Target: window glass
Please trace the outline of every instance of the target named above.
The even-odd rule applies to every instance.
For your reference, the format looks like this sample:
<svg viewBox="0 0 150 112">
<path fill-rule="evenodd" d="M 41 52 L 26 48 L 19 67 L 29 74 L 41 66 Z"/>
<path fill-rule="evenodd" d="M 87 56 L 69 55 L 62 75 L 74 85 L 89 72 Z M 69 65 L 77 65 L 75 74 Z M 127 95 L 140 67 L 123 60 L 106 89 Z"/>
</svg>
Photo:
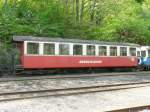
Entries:
<svg viewBox="0 0 150 112">
<path fill-rule="evenodd" d="M 95 46 L 91 45 L 87 45 L 87 55 L 95 55 Z"/>
<path fill-rule="evenodd" d="M 110 47 L 110 56 L 117 56 L 117 47 Z"/>
<path fill-rule="evenodd" d="M 130 56 L 136 56 L 136 48 L 130 48 Z"/>
<path fill-rule="evenodd" d="M 62 55 L 69 55 L 69 44 L 59 44 L 59 54 Z"/>
<path fill-rule="evenodd" d="M 107 47 L 105 46 L 99 46 L 99 55 L 102 56 L 106 56 L 107 54 Z"/>
<path fill-rule="evenodd" d="M 141 51 L 141 55 L 142 57 L 146 57 L 146 51 Z"/>
<path fill-rule="evenodd" d="M 82 55 L 82 49 L 83 49 L 82 45 L 73 45 L 73 55 Z"/>
<path fill-rule="evenodd" d="M 127 48 L 125 47 L 120 47 L 120 56 L 127 56 Z"/>
<path fill-rule="evenodd" d="M 44 46 L 44 54 L 49 55 L 54 55 L 55 53 L 55 44 L 51 44 L 45 43 Z"/>
<path fill-rule="evenodd" d="M 39 54 L 39 43 L 27 43 L 27 54 Z"/>
</svg>

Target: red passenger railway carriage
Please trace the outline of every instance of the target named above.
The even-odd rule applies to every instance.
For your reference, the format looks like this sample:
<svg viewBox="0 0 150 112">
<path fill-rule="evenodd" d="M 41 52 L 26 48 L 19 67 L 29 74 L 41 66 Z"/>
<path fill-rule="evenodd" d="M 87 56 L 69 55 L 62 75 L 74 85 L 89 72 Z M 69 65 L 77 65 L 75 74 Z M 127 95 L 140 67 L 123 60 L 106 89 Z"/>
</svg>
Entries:
<svg viewBox="0 0 150 112">
<path fill-rule="evenodd" d="M 20 51 L 21 57 L 20 55 L 21 64 L 24 69 L 38 69 L 65 68 L 134 68 L 138 66 L 137 49 L 139 47 L 137 44 L 125 43 L 105 42 L 93 40 L 86 40 L 72 39 L 52 38 L 42 37 L 22 36 L 15 36 L 14 35 L 13 40 L 17 45 Z"/>
</svg>

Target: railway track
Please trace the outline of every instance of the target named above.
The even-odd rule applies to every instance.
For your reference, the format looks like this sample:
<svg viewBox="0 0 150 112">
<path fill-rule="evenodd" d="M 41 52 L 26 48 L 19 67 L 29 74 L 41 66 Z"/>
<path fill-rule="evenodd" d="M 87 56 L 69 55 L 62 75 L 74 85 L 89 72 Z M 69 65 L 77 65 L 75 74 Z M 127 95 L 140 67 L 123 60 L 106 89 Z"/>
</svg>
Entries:
<svg viewBox="0 0 150 112">
<path fill-rule="evenodd" d="M 84 94 L 88 94 L 97 92 L 114 91 L 126 89 L 138 88 L 143 87 L 150 86 L 150 81 L 146 81 L 148 82 L 134 82 L 130 83 L 114 84 L 107 85 L 93 86 L 78 87 L 72 88 L 55 89 L 40 90 L 30 91 L 22 91 L 14 92 L 0 93 L 0 102 L 5 101 L 19 100 L 24 99 L 28 99 L 44 97 L 48 97 L 63 96 L 75 95 Z"/>
<path fill-rule="evenodd" d="M 140 106 L 127 108 L 114 110 L 108 111 L 105 112 L 149 112 L 150 110 L 150 105 L 143 105 L 145 106 Z"/>
<path fill-rule="evenodd" d="M 88 74 L 82 74 L 66 75 L 61 75 L 47 76 L 48 75 L 44 76 L 27 76 L 29 77 L 23 76 L 25 77 L 20 76 L 12 77 L 4 78 L 0 78 L 0 82 L 16 81 L 20 81 L 31 80 L 35 80 L 50 79 L 67 79 L 71 78 L 69 79 L 80 78 L 84 78 L 97 77 L 101 77 L 112 76 L 116 76 L 131 75 L 137 75 L 135 76 L 142 75 L 140 76 L 146 75 L 150 75 L 150 72 L 145 72 L 145 71 L 143 72 L 129 72 L 113 73 L 104 73 Z"/>
</svg>

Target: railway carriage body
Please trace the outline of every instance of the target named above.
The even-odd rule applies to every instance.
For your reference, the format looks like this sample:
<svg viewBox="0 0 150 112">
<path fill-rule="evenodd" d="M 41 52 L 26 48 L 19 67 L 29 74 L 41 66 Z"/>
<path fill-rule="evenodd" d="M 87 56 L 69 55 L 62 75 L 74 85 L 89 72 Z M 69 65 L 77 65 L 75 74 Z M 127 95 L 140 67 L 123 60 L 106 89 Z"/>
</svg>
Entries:
<svg viewBox="0 0 150 112">
<path fill-rule="evenodd" d="M 140 58 L 139 65 L 148 70 L 150 70 L 150 46 L 141 46 L 140 51 Z"/>
<path fill-rule="evenodd" d="M 131 68 L 136 67 L 138 66 L 137 49 L 139 47 L 137 44 L 121 43 L 106 42 L 98 41 L 81 40 L 75 39 L 50 38 L 25 36 L 14 36 L 12 41 L 16 42 L 20 50 L 21 54 L 20 58 L 21 60 L 21 64 L 24 69 L 41 69 L 62 68 L 118 68 L 116 67 L 121 68 L 126 67 Z"/>
</svg>

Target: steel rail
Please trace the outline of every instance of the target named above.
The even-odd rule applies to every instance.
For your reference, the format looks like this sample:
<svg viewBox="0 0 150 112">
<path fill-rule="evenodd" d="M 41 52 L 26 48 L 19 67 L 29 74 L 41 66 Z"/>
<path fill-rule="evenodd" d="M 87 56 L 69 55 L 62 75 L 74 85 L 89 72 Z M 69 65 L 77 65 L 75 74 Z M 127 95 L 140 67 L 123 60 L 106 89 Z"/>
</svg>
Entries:
<svg viewBox="0 0 150 112">
<path fill-rule="evenodd" d="M 113 110 L 110 110 L 105 112 L 142 112 L 142 110 L 145 110 L 146 109 L 147 110 L 147 109 L 150 110 L 150 105 L 143 105 L 143 106 L 140 105 L 140 106 L 128 107 L 128 108 L 123 108 L 123 109 L 113 109 Z M 145 111 L 148 112 L 148 111 Z M 144 112 L 144 111 L 143 111 Z"/>
<path fill-rule="evenodd" d="M 111 76 L 109 77 L 114 76 L 123 76 L 127 75 L 127 76 L 131 75 L 142 76 L 146 75 L 150 75 L 150 72 L 124 72 L 120 73 L 103 73 L 89 74 L 80 74 L 68 75 L 64 75 L 50 76 L 37 76 L 25 77 L 21 77 L 17 76 L 19 77 L 7 78 L 0 78 L 0 82 L 4 82 L 15 81 L 20 81 L 31 80 L 35 80 L 50 79 L 68 79 L 81 78 L 96 77 L 104 77 L 109 76 L 107 77 Z"/>
<path fill-rule="evenodd" d="M 116 84 L 110 85 L 112 84 L 107 85 L 93 86 L 80 87 L 72 88 L 55 89 L 40 90 L 30 91 L 24 91 L 12 92 L 4 93 L 0 93 L 0 102 L 5 101 L 19 100 L 24 99 L 28 99 L 44 97 L 57 96 L 66 96 L 73 95 L 86 94 L 98 92 L 113 91 L 127 89 L 138 88 L 143 87 L 150 86 L 150 80 L 148 83 L 148 81 L 146 82 L 136 82 L 128 83 Z"/>
</svg>

